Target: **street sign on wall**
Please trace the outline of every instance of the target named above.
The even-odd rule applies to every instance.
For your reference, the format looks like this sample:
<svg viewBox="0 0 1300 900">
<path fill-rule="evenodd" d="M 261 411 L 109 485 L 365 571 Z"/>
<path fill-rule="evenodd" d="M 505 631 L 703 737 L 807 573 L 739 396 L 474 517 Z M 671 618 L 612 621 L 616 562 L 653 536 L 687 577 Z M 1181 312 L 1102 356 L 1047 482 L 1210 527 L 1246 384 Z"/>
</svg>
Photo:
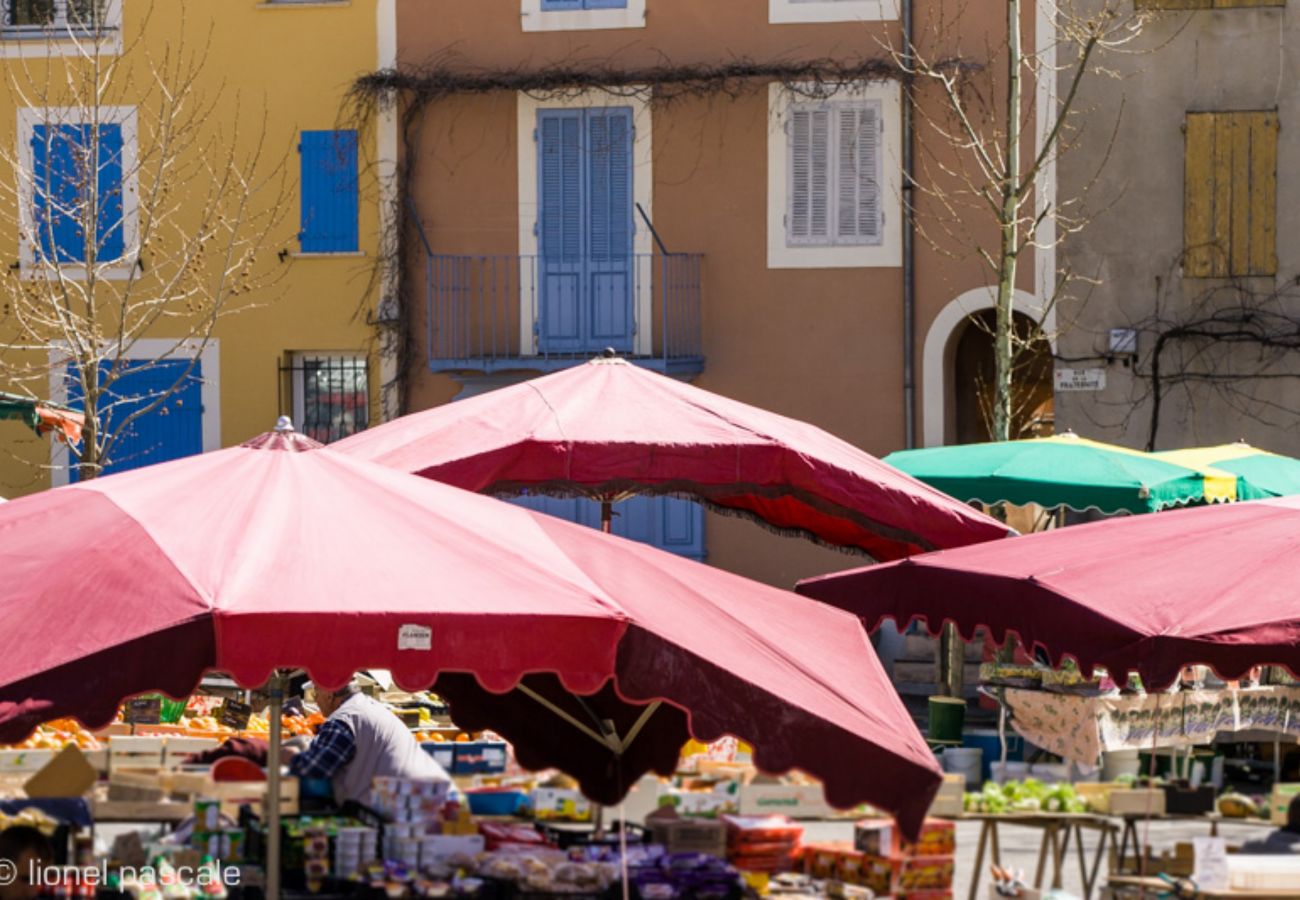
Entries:
<svg viewBox="0 0 1300 900">
<path fill-rule="evenodd" d="M 1055 391 L 1099 391 L 1104 389 L 1106 385 L 1106 371 L 1102 368 L 1075 369 L 1070 368 L 1056 368 L 1054 374 Z"/>
</svg>

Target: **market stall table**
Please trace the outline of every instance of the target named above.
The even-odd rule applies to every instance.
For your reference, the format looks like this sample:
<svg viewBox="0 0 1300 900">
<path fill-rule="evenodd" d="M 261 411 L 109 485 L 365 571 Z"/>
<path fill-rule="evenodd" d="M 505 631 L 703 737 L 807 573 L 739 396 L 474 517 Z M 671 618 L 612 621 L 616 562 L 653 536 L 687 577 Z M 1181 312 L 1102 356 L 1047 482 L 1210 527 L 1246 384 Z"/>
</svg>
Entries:
<svg viewBox="0 0 1300 900">
<path fill-rule="evenodd" d="M 989 849 L 992 864 L 1001 865 L 999 827 L 1004 825 L 1042 829 L 1042 836 L 1034 881 L 1035 889 L 1041 888 L 1050 863 L 1052 876 L 1051 887 L 1062 888 L 1064 867 L 1070 844 L 1073 837 L 1085 899 L 1090 897 L 1097 882 L 1108 843 L 1116 845 L 1117 826 L 1107 817 L 1089 813 L 1034 813 L 1019 814 L 965 813 L 957 820 L 981 822 L 981 828 L 971 880 L 970 900 L 976 900 L 986 880 L 984 870 L 985 852 Z M 1083 838 L 1084 830 L 1097 831 L 1099 839 L 1089 864 Z"/>
<path fill-rule="evenodd" d="M 1141 823 L 1178 821 L 1191 822 L 1203 822 L 1209 825 L 1209 836 L 1218 837 L 1220 823 L 1226 822 L 1236 825 L 1241 825 L 1272 829 L 1277 827 L 1274 823 L 1262 819 L 1244 818 L 1228 818 L 1216 813 L 1197 815 L 1168 814 L 1150 815 L 1139 813 L 1133 813 L 1119 816 L 1123 823 L 1114 869 L 1115 873 L 1124 873 L 1127 869 L 1130 849 L 1135 862 L 1143 858 L 1143 847 L 1138 835 L 1138 827 Z"/>
</svg>

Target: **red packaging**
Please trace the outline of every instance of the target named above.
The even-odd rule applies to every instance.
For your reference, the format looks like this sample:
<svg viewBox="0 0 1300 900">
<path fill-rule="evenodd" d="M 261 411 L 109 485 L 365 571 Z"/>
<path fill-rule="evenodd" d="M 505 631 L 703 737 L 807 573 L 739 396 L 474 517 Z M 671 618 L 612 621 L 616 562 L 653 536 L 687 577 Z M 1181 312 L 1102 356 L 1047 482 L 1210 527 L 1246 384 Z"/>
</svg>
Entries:
<svg viewBox="0 0 1300 900">
<path fill-rule="evenodd" d="M 882 857 L 869 856 L 854 850 L 845 850 L 840 853 L 836 874 L 836 878 L 844 883 L 868 888 L 878 896 L 888 895 L 891 891 L 900 864 L 898 860 Z"/>
<path fill-rule="evenodd" d="M 782 816 L 746 817 L 726 815 L 721 817 L 728 830 L 728 845 L 747 844 L 782 844 L 797 846 L 802 840 L 804 829 L 792 820 Z"/>
<path fill-rule="evenodd" d="M 831 879 L 836 877 L 837 867 L 841 853 L 845 851 L 852 852 L 852 845 L 847 842 L 824 842 L 816 844 L 804 846 L 802 853 L 805 873 L 817 879 Z"/>
<path fill-rule="evenodd" d="M 902 860 L 895 885 L 895 894 L 909 894 L 919 892 L 949 891 L 952 886 L 954 867 L 953 857 L 907 857 Z"/>
<path fill-rule="evenodd" d="M 956 834 L 954 822 L 942 819 L 925 819 L 918 841 L 914 843 L 904 841 L 901 849 L 903 856 L 931 857 L 954 856 L 956 851 Z"/>
<path fill-rule="evenodd" d="M 492 851 L 508 845 L 539 846 L 549 846 L 543 836 L 532 825 L 494 822 L 484 822 L 479 824 L 479 831 L 485 839 L 485 850 Z"/>
</svg>

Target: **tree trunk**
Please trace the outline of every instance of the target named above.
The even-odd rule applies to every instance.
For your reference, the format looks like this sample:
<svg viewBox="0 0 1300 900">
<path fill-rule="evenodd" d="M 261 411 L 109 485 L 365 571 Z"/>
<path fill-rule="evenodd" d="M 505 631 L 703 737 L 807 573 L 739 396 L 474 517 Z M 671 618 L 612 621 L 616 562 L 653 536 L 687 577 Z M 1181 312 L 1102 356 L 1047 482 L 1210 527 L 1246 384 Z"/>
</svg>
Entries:
<svg viewBox="0 0 1300 900">
<path fill-rule="evenodd" d="M 992 441 L 1012 440 L 1014 340 L 1014 303 L 1020 235 L 1021 121 L 1022 89 L 1021 0 L 1007 0 L 1008 22 L 1008 88 L 1007 93 L 1005 166 L 1000 223 L 1000 251 L 996 305 L 995 368 L 992 425 Z"/>
<path fill-rule="evenodd" d="M 101 470 L 100 437 L 98 433 L 98 407 L 99 393 L 98 360 L 92 360 L 83 364 L 78 364 L 78 374 L 81 384 L 84 401 L 84 424 L 82 430 L 81 452 L 77 464 L 80 481 L 92 480 L 97 477 Z"/>
</svg>

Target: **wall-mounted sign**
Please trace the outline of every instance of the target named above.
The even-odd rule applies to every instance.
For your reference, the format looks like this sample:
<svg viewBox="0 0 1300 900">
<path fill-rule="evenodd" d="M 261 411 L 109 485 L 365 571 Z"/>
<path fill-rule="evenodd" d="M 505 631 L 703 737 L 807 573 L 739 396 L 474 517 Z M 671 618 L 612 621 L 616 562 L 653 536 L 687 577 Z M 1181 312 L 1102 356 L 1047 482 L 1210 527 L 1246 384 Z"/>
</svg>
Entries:
<svg viewBox="0 0 1300 900">
<path fill-rule="evenodd" d="M 1080 369 L 1064 368 L 1056 368 L 1054 375 L 1055 391 L 1097 391 L 1104 390 L 1106 383 L 1106 370 L 1101 368 Z"/>
</svg>

